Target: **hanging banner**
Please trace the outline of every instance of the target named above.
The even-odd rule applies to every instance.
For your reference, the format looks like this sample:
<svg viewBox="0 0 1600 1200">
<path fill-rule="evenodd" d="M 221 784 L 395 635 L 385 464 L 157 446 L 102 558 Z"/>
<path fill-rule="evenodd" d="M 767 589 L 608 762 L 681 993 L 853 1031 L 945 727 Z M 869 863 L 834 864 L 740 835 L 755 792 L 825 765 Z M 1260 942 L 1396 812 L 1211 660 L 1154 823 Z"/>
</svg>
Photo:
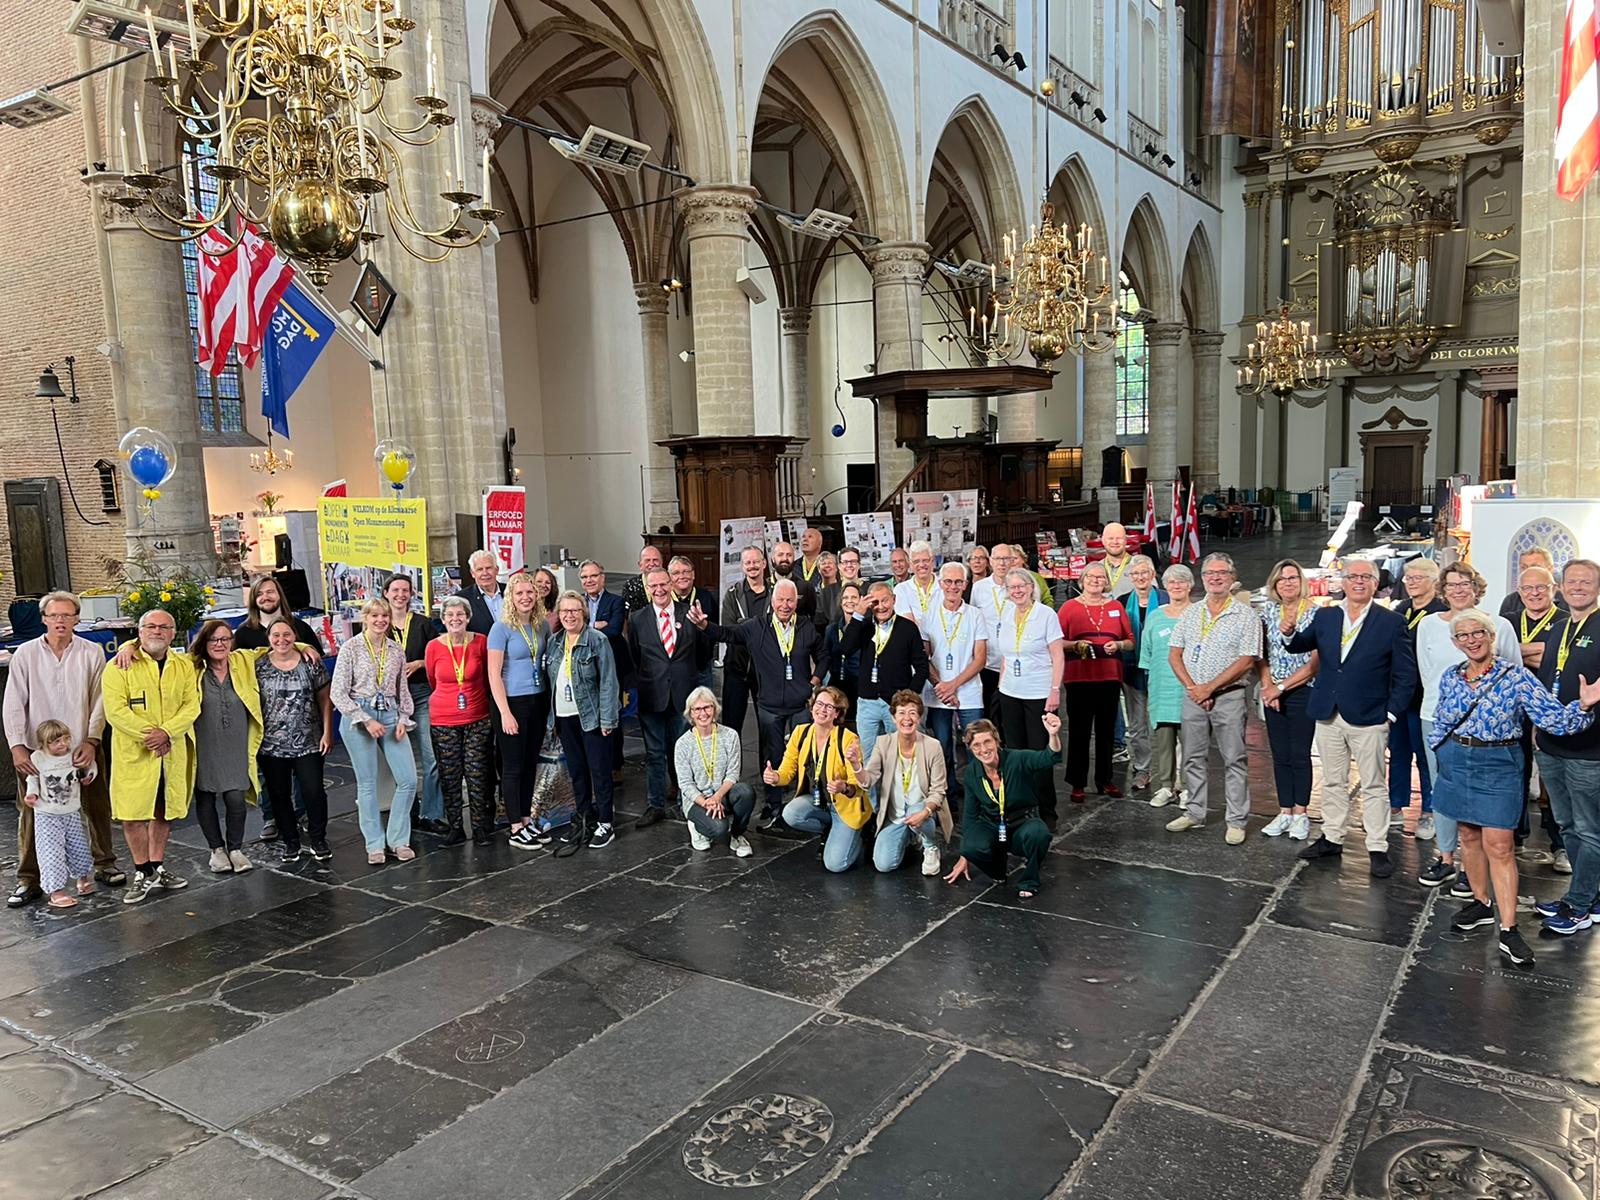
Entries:
<svg viewBox="0 0 1600 1200">
<path fill-rule="evenodd" d="M 905 546 L 917 540 L 928 541 L 941 561 L 961 559 L 976 545 L 978 496 L 977 490 L 905 493 L 902 526 Z"/>
<path fill-rule="evenodd" d="M 484 488 L 482 504 L 486 548 L 495 554 L 500 563 L 501 570 L 508 574 L 522 570 L 525 566 L 526 490 L 523 486 L 494 485 Z"/>
<path fill-rule="evenodd" d="M 324 497 L 318 501 L 319 546 L 323 567 L 328 610 L 358 608 L 369 599 L 381 596 L 383 584 L 395 573 L 406 573 L 412 580 L 415 606 L 420 600 L 420 611 L 431 612 L 431 582 L 427 562 L 426 501 L 421 499 L 396 501 L 387 499 Z"/>
<path fill-rule="evenodd" d="M 861 572 L 864 577 L 884 576 L 890 574 L 890 557 L 896 543 L 892 514 L 883 512 L 860 514 L 844 514 L 843 521 L 845 544 L 857 548 L 861 559 Z"/>
<path fill-rule="evenodd" d="M 763 548 L 766 532 L 766 522 L 760 517 L 725 519 L 721 523 L 721 534 L 719 542 L 719 598 L 730 588 L 742 580 L 742 553 L 748 547 Z"/>
</svg>

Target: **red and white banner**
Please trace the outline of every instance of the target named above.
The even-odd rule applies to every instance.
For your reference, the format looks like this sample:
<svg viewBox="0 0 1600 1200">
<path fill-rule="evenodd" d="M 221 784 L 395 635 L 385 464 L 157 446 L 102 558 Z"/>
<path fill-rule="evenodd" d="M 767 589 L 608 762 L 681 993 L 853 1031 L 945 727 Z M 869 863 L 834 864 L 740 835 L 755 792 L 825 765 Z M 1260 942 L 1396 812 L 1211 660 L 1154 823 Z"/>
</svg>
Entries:
<svg viewBox="0 0 1600 1200">
<path fill-rule="evenodd" d="M 1562 198 L 1573 199 L 1580 193 L 1600 162 L 1600 76 L 1597 72 L 1597 28 L 1594 0 L 1567 0 L 1555 145 L 1555 156 L 1558 166 L 1557 191 Z"/>
<path fill-rule="evenodd" d="M 522 570 L 525 566 L 526 490 L 523 486 L 497 486 L 485 487 L 483 495 L 483 513 L 486 548 L 494 554 L 505 572 L 512 573 Z"/>
<path fill-rule="evenodd" d="M 328 498 L 347 498 L 349 493 L 346 479 L 339 479 L 324 485 L 321 495 Z"/>
<path fill-rule="evenodd" d="M 199 239 L 197 283 L 199 313 L 197 361 L 216 376 L 227 367 L 229 351 L 237 347 L 239 362 L 248 367 L 257 363 L 265 333 L 280 298 L 293 280 L 293 270 L 253 228 L 247 227 L 238 244 L 229 250 L 229 236 L 216 228 L 206 231 Z"/>
<path fill-rule="evenodd" d="M 1168 558 L 1171 563 L 1182 563 L 1184 550 L 1183 527 L 1183 514 L 1180 505 L 1180 493 L 1179 482 L 1174 480 L 1172 484 L 1170 515 L 1171 528 Z"/>
<path fill-rule="evenodd" d="M 234 341 L 237 318 L 237 294 L 234 282 L 238 259 L 225 233 L 214 227 L 202 233 L 198 239 L 197 270 L 198 319 L 197 338 L 197 362 L 215 376 L 224 370 Z"/>
<path fill-rule="evenodd" d="M 1191 562 L 1198 564 L 1201 557 L 1200 540 L 1195 488 L 1191 485 L 1188 495 L 1188 502 L 1185 522 L 1188 548 Z"/>
<path fill-rule="evenodd" d="M 1153 483 L 1147 481 L 1145 493 L 1145 504 L 1143 534 L 1143 546 L 1151 546 L 1156 542 L 1157 526 Z"/>
</svg>

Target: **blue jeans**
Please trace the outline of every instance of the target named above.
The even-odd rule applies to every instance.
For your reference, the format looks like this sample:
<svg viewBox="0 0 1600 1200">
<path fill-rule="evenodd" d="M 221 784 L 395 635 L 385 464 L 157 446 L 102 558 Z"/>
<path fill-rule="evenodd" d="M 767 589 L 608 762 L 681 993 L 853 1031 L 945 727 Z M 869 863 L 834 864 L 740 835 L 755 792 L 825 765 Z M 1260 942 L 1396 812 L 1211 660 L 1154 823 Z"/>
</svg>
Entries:
<svg viewBox="0 0 1600 1200">
<path fill-rule="evenodd" d="M 397 714 L 391 711 L 373 715 L 387 731 L 380 745 L 365 728 L 364 721 L 346 721 L 345 742 L 356 776 L 358 819 L 368 853 L 383 851 L 386 841 L 391 848 L 409 844 L 411 836 L 411 805 L 417 786 L 416 761 L 407 739 L 397 740 L 393 735 Z M 386 760 L 395 784 L 386 833 L 382 820 L 377 790 L 379 752 Z"/>
<path fill-rule="evenodd" d="M 431 734 L 431 716 L 427 700 L 423 699 L 417 705 L 413 718 L 416 723 L 416 728 L 411 737 L 420 758 L 420 815 L 423 820 L 441 821 L 444 817 L 443 797 Z"/>
<path fill-rule="evenodd" d="M 1418 710 L 1408 710 L 1390 727 L 1388 780 L 1391 810 L 1409 807 L 1411 791 L 1411 765 L 1415 760 L 1419 777 L 1423 813 L 1432 812 L 1432 772 L 1429 761 L 1430 755 L 1425 751 L 1423 743 L 1422 722 Z"/>
<path fill-rule="evenodd" d="M 832 808 L 813 805 L 808 796 L 791 799 L 783 810 L 782 819 L 789 827 L 800 831 L 825 835 L 823 861 L 825 869 L 831 872 L 843 872 L 854 866 L 860 859 L 862 847 L 861 833 L 837 819 Z"/>
<path fill-rule="evenodd" d="M 856 729 L 861 745 L 862 761 L 870 759 L 874 745 L 878 737 L 888 733 L 894 728 L 891 710 L 887 701 L 882 699 L 860 698 L 857 704 L 857 722 Z"/>
<path fill-rule="evenodd" d="M 879 872 L 888 872 L 896 870 L 902 865 L 908 841 L 914 838 L 919 842 L 921 849 L 938 848 L 938 819 L 931 815 L 918 826 L 913 828 L 900 821 L 887 820 L 877 833 L 873 853 L 873 865 Z"/>
<path fill-rule="evenodd" d="M 669 774 L 668 765 L 672 760 L 677 739 L 683 733 L 683 719 L 675 709 L 664 712 L 646 712 L 641 709 L 638 717 L 645 745 L 648 805 L 652 808 L 664 811 L 669 787 Z"/>
<path fill-rule="evenodd" d="M 1578 912 L 1587 912 L 1600 894 L 1600 761 L 1559 757 L 1536 749 L 1535 754 L 1541 778 L 1549 793 L 1551 811 L 1559 824 L 1562 841 L 1571 861 L 1572 875 L 1564 900 Z"/>
<path fill-rule="evenodd" d="M 1458 823 L 1452 818 L 1440 813 L 1434 813 L 1437 849 L 1442 854 L 1454 854 L 1459 844 Z M 1419 719 L 1422 742 L 1425 752 L 1426 768 L 1433 777 L 1437 776 L 1438 770 L 1436 753 L 1431 745 L 1431 734 L 1434 726 L 1431 720 Z"/>
<path fill-rule="evenodd" d="M 947 775 L 947 796 L 957 796 L 963 793 L 958 782 L 954 767 L 957 717 L 959 716 L 959 726 L 964 728 L 984 717 L 984 710 L 980 708 L 951 709 L 947 708 L 928 708 L 926 712 L 926 722 L 929 733 L 939 742 L 943 751 Z"/>
</svg>

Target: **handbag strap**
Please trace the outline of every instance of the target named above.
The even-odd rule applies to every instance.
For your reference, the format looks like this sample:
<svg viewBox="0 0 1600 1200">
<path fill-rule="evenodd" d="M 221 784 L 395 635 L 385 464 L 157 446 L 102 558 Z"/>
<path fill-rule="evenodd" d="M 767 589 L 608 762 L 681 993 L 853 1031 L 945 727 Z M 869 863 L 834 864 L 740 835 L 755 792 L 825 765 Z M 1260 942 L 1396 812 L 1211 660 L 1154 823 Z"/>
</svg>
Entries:
<svg viewBox="0 0 1600 1200">
<path fill-rule="evenodd" d="M 1462 715 L 1444 734 L 1440 740 L 1441 744 L 1462 727 L 1472 714 L 1489 689 L 1485 686 L 1477 692 Z M 1497 659 L 1492 672 L 1498 673 L 1504 664 Z"/>
</svg>

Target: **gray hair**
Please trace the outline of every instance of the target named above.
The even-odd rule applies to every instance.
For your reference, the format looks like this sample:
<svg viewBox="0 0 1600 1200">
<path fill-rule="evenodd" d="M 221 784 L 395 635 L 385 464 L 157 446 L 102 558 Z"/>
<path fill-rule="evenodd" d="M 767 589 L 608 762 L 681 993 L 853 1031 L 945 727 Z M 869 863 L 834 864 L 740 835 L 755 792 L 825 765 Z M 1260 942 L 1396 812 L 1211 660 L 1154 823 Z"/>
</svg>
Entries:
<svg viewBox="0 0 1600 1200">
<path fill-rule="evenodd" d="M 586 567 L 593 566 L 603 574 L 605 573 L 605 569 L 599 560 L 591 558 L 587 558 L 579 564 L 580 571 Z"/>
<path fill-rule="evenodd" d="M 798 587 L 793 579 L 785 577 L 779 579 L 772 588 L 774 597 L 778 591 L 786 587 L 795 593 L 797 599 L 798 597 Z"/>
<path fill-rule="evenodd" d="M 1149 567 L 1153 573 L 1155 570 L 1155 564 L 1153 560 L 1150 556 L 1143 554 L 1137 554 L 1130 558 L 1127 569 L 1130 573 L 1135 569 L 1142 566 Z"/>
<path fill-rule="evenodd" d="M 950 559 L 941 565 L 938 575 L 942 576 L 944 572 L 953 568 L 959 571 L 961 578 L 964 583 L 969 579 L 969 571 L 966 564 L 960 560 L 956 559 Z"/>
<path fill-rule="evenodd" d="M 493 562 L 498 569 L 500 563 L 498 558 L 493 552 L 486 549 L 479 549 L 470 555 L 468 561 L 469 572 L 485 561 Z"/>
<path fill-rule="evenodd" d="M 687 697 L 683 714 L 683 719 L 692 726 L 693 724 L 692 710 L 698 705 L 709 702 L 715 707 L 715 719 L 720 720 L 722 709 L 721 704 L 712 689 L 704 686 L 698 686 L 691 691 Z"/>
<path fill-rule="evenodd" d="M 167 610 L 159 608 L 153 608 L 140 615 L 137 622 L 137 628 L 142 631 L 151 617 L 159 615 L 164 616 L 175 622 L 173 615 Z M 388 606 L 386 601 L 378 601 L 387 610 Z"/>
<path fill-rule="evenodd" d="M 1163 585 L 1170 587 L 1171 582 L 1177 578 L 1187 582 L 1192 589 L 1194 582 L 1194 575 L 1190 568 L 1183 564 L 1175 563 L 1168 566 L 1161 576 Z"/>
<path fill-rule="evenodd" d="M 674 555 L 667 563 L 668 568 L 681 564 L 693 568 L 694 565 L 690 559 L 682 555 Z"/>
<path fill-rule="evenodd" d="M 589 620 L 589 613 L 585 596 L 576 590 L 564 589 L 556 598 L 551 608 L 552 613 L 558 613 L 561 604 L 570 600 L 578 605 L 585 627 Z"/>
<path fill-rule="evenodd" d="M 927 554 L 931 556 L 934 552 L 930 542 L 920 539 L 910 543 L 907 549 L 908 556 L 915 556 L 919 554 Z"/>
<path fill-rule="evenodd" d="M 1440 568 L 1436 561 L 1423 557 L 1419 557 L 1410 561 L 1405 565 L 1402 576 L 1418 575 L 1433 581 L 1438 581 L 1440 574 Z"/>
<path fill-rule="evenodd" d="M 470 602 L 465 598 L 459 595 L 450 595 L 441 601 L 440 609 L 442 618 L 445 611 L 455 606 L 465 610 L 470 620 L 472 610 Z"/>
<path fill-rule="evenodd" d="M 1482 610 L 1475 608 L 1468 608 L 1452 614 L 1449 622 L 1452 635 L 1456 633 L 1461 626 L 1471 624 L 1477 625 L 1486 631 L 1492 639 L 1498 636 L 1498 626 L 1494 617 Z"/>
<path fill-rule="evenodd" d="M 1039 587 L 1038 580 L 1031 571 L 1025 568 L 1017 567 L 1007 571 L 1005 581 L 1008 586 L 1014 580 L 1024 580 L 1029 586 L 1035 603 L 1039 600 Z"/>
<path fill-rule="evenodd" d="M 76 614 L 81 614 L 82 610 L 80 598 L 74 593 L 64 590 L 52 590 L 39 599 L 39 609 L 41 617 L 51 603 L 62 602 L 71 604 Z"/>
<path fill-rule="evenodd" d="M 1233 558 L 1229 554 L 1222 552 L 1213 552 L 1206 555 L 1201 564 L 1202 573 L 1213 562 L 1223 563 L 1231 573 L 1237 577 L 1237 570 Z"/>
</svg>

